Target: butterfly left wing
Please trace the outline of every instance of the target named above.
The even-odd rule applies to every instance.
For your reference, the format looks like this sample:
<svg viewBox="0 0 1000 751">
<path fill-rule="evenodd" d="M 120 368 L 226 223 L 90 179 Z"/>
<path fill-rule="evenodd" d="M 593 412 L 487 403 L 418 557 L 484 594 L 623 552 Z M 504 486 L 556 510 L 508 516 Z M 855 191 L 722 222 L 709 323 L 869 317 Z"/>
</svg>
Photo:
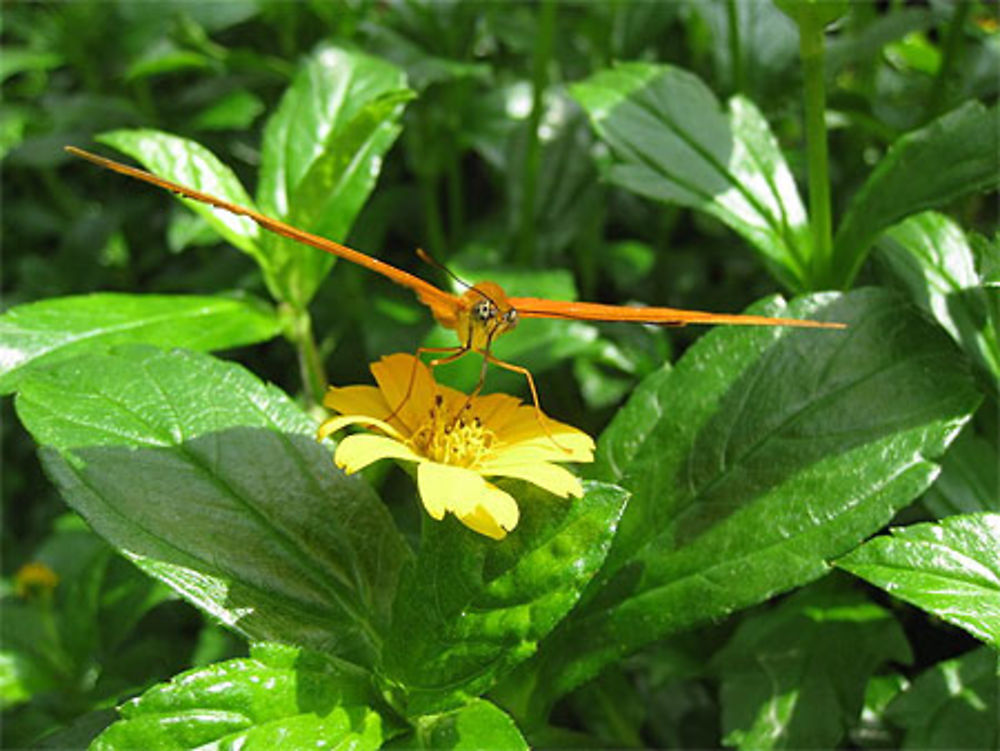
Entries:
<svg viewBox="0 0 1000 751">
<path fill-rule="evenodd" d="M 584 302 L 557 301 L 540 298 L 506 298 L 521 318 L 538 318 L 616 322 L 627 322 L 677 326 L 692 324 L 782 326 L 833 329 L 845 329 L 847 324 L 831 322 L 737 314 L 720 314 L 698 311 L 660 307 L 633 307 Z"/>
</svg>

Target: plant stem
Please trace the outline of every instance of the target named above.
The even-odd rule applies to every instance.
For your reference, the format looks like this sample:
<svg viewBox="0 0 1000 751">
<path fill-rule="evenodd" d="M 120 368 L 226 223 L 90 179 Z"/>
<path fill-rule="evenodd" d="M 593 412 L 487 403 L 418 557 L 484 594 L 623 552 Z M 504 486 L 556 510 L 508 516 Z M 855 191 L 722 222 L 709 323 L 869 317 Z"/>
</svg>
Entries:
<svg viewBox="0 0 1000 751">
<path fill-rule="evenodd" d="M 810 208 L 810 224 L 812 232 L 812 277 L 809 281 L 809 287 L 813 290 L 827 286 L 832 278 L 832 221 L 829 178 L 827 133 L 825 119 L 824 23 L 812 14 L 804 14 L 799 24 L 800 42 L 800 55 L 803 67 L 805 106 L 805 120 Z"/>
<path fill-rule="evenodd" d="M 298 356 L 300 373 L 307 402 L 310 408 L 320 404 L 327 385 L 327 379 L 319 351 L 312 332 L 311 318 L 308 311 L 304 309 L 287 309 L 291 319 L 291 323 L 287 335 L 295 346 Z"/>
<path fill-rule="evenodd" d="M 942 59 L 929 96 L 926 112 L 926 119 L 932 119 L 940 113 L 946 101 L 948 82 L 961 54 L 964 35 L 964 27 L 973 2 L 961 1 L 955 4 L 943 46 Z"/>
<path fill-rule="evenodd" d="M 533 105 L 529 118 L 523 177 L 522 204 L 520 208 L 520 222 L 519 243 L 515 254 L 518 261 L 526 265 L 533 259 L 535 252 L 535 209 L 537 180 L 540 162 L 539 128 L 544 108 L 544 95 L 547 85 L 547 70 L 552 51 L 556 10 L 556 0 L 541 0 L 538 36 L 533 63 Z"/>
<path fill-rule="evenodd" d="M 728 24 L 731 65 L 732 89 L 734 93 L 741 93 L 744 88 L 744 76 L 741 46 L 741 38 L 737 0 L 727 0 L 726 8 Z"/>
</svg>

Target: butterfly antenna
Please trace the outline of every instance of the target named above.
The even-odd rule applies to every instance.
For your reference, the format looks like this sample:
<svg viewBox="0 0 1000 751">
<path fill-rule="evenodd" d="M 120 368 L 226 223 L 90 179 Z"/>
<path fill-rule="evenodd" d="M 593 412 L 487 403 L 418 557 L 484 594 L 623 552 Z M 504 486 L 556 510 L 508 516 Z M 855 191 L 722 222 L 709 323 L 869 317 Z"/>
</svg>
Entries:
<svg viewBox="0 0 1000 751">
<path fill-rule="evenodd" d="M 465 289 L 471 289 L 473 285 L 468 283 L 462 279 L 441 262 L 436 259 L 427 251 L 422 248 L 416 248 L 416 255 L 424 262 L 443 272 Z"/>
</svg>

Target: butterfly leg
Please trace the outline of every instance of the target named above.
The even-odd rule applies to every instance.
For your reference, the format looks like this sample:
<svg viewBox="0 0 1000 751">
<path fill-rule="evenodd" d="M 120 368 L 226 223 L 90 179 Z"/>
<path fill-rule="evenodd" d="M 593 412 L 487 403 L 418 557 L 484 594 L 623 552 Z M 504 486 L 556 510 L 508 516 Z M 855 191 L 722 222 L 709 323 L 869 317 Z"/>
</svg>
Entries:
<svg viewBox="0 0 1000 751">
<path fill-rule="evenodd" d="M 496 358 L 488 351 L 483 351 L 484 360 L 483 377 L 485 373 L 486 363 L 492 363 L 509 371 L 521 374 L 526 378 L 532 397 L 536 418 L 541 428 L 552 443 L 562 451 L 569 452 L 569 449 L 558 442 L 553 435 L 544 418 L 542 413 L 535 383 L 532 375 L 528 369 Z M 478 388 L 482 387 L 482 379 Z"/>
</svg>

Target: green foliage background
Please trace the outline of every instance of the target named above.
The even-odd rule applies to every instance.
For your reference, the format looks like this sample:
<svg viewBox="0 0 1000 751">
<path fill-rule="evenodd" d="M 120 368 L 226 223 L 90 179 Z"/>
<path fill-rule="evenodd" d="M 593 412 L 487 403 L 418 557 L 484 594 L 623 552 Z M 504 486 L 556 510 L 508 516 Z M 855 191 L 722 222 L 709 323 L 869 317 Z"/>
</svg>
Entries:
<svg viewBox="0 0 1000 751">
<path fill-rule="evenodd" d="M 302 747 L 320 742 L 376 747 L 994 748 L 997 743 L 997 649 L 1000 644 L 1000 498 L 998 422 L 1000 239 L 997 231 L 999 38 L 995 6 L 976 2 L 911 4 L 746 0 L 671 2 L 104 2 L 5 4 L 0 58 L 4 268 L 0 352 L 4 455 L 0 677 L 3 747 L 101 748 Z M 67 156 L 64 144 L 96 150 L 325 235 L 446 286 L 451 282 L 412 253 L 422 246 L 464 279 L 499 281 L 511 294 L 845 321 L 847 332 L 735 328 L 704 330 L 528 320 L 496 352 L 536 373 L 546 412 L 599 436 L 584 500 L 566 502 L 514 483 L 522 524 L 500 544 L 422 515 L 409 478 L 383 465 L 347 479 L 313 439 L 324 385 L 368 382 L 367 364 L 385 354 L 452 343 L 408 291 L 366 271 Z M 480 367 L 471 361 L 438 370 L 443 381 L 469 389 Z M 25 591 L 24 563 L 44 562 L 60 579 Z M 487 390 L 523 390 L 520 379 L 496 369 Z"/>
</svg>

